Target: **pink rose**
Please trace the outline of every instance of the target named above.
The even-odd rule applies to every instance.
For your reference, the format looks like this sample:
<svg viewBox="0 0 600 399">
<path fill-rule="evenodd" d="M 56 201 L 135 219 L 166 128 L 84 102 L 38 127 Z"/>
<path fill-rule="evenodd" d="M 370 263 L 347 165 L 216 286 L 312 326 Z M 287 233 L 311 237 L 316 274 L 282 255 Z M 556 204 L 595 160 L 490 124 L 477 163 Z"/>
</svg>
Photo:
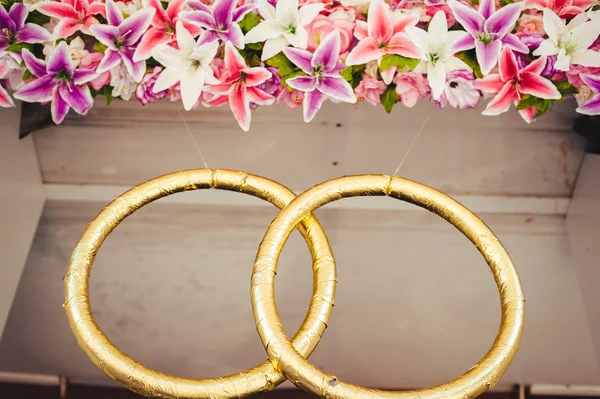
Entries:
<svg viewBox="0 0 600 399">
<path fill-rule="evenodd" d="M 571 65 L 569 70 L 565 72 L 568 81 L 573 87 L 578 88 L 584 86 L 584 82 L 581 80 L 580 75 L 583 74 L 589 74 L 595 76 L 600 76 L 600 67 L 587 67 L 580 65 L 574 64 Z"/>
<path fill-rule="evenodd" d="M 534 34 L 544 35 L 545 33 L 543 25 L 543 19 L 542 15 L 536 14 L 524 14 L 520 17 L 517 32 L 518 35 L 522 35 L 527 34 L 527 35 Z"/>
<path fill-rule="evenodd" d="M 293 89 L 291 92 L 287 90 L 283 90 L 279 95 L 277 99 L 277 103 L 283 102 L 289 109 L 295 109 L 303 104 L 304 92 Z"/>
<path fill-rule="evenodd" d="M 314 51 L 320 43 L 327 35 L 333 31 L 339 31 L 341 41 L 340 54 L 347 53 L 354 34 L 355 22 L 354 14 L 340 9 L 333 12 L 327 16 L 320 14 L 307 26 L 308 38 L 308 49 Z"/>
<path fill-rule="evenodd" d="M 379 105 L 381 102 L 381 96 L 385 91 L 387 87 L 384 82 L 365 74 L 363 77 L 363 79 L 355 89 L 355 93 L 359 101 L 363 99 L 373 106 Z"/>
<path fill-rule="evenodd" d="M 159 91 L 158 93 L 154 93 L 153 89 L 157 79 L 163 69 L 159 66 L 155 66 L 153 70 L 145 74 L 142 80 L 135 90 L 135 95 L 142 105 L 145 105 L 149 103 L 153 103 L 159 100 L 171 95 L 171 93 L 167 90 Z"/>
<path fill-rule="evenodd" d="M 430 90 L 428 83 L 422 74 L 411 72 L 400 72 L 394 77 L 393 81 L 396 85 L 396 91 L 400 98 L 400 100 L 406 107 L 411 108 L 415 105 L 418 100 L 425 97 Z"/>
<path fill-rule="evenodd" d="M 83 57 L 78 67 L 82 69 L 90 69 L 96 72 L 96 70 L 104 56 L 104 54 L 97 52 L 92 52 Z M 98 76 L 98 77 L 90 81 L 90 85 L 97 91 L 110 83 L 111 79 L 110 72 L 106 71 Z"/>
<path fill-rule="evenodd" d="M 454 26 L 457 22 L 451 10 L 447 4 L 440 4 L 436 5 L 429 6 L 425 8 L 425 16 L 421 18 L 421 22 L 429 22 L 437 12 L 441 10 L 445 13 L 446 18 L 448 27 Z"/>
</svg>

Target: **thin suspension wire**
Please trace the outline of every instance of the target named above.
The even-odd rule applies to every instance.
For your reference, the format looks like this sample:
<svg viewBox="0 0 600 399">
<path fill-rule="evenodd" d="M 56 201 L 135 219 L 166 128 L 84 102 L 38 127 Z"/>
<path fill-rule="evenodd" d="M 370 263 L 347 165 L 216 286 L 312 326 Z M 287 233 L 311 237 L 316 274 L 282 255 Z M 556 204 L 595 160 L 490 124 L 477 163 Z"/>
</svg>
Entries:
<svg viewBox="0 0 600 399">
<path fill-rule="evenodd" d="M 186 120 L 185 120 L 181 111 L 178 111 L 178 112 L 183 123 L 199 155 L 205 167 L 205 168 L 209 169 L 209 167 L 200 149 L 198 144 L 193 135 L 190 129 Z"/>
<path fill-rule="evenodd" d="M 430 112 L 425 119 L 419 130 L 413 139 L 409 147 L 392 176 L 396 176 L 398 173 L 405 160 L 406 160 L 414 145 L 418 139 L 422 131 L 423 131 L 431 116 L 431 112 Z"/>
</svg>

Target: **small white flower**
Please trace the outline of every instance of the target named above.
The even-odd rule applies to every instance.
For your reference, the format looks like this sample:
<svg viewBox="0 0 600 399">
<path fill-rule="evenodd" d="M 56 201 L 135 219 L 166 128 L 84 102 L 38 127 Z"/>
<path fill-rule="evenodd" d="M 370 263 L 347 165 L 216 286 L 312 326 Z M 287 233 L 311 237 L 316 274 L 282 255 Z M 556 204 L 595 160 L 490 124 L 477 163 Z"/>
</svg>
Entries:
<svg viewBox="0 0 600 399">
<path fill-rule="evenodd" d="M 130 74 L 125 66 L 121 63 L 115 67 L 110 70 L 111 78 L 110 86 L 113 86 L 112 95 L 115 99 L 119 97 L 128 102 L 135 92 L 137 85 L 134 78 Z"/>
<path fill-rule="evenodd" d="M 123 15 L 124 19 L 131 15 L 135 13 L 137 11 L 142 9 L 143 5 L 141 0 L 134 0 L 127 3 L 127 4 L 123 2 L 117 2 L 115 3 Z"/>
<path fill-rule="evenodd" d="M 600 35 L 600 21 L 592 19 L 592 21 L 587 22 L 588 16 L 584 13 L 578 15 L 567 24 L 552 10 L 545 8 L 543 11 L 543 16 L 544 28 L 549 38 L 543 41 L 533 54 L 537 56 L 544 56 L 557 55 L 557 59 L 554 66 L 557 70 L 568 71 L 571 64 L 576 64 L 591 67 L 596 67 L 600 66 L 600 53 L 588 49 Z"/>
<path fill-rule="evenodd" d="M 438 11 L 434 16 L 429 24 L 428 31 L 412 26 L 408 26 L 405 30 L 411 40 L 423 52 L 422 61 L 419 65 L 420 71 L 427 73 L 427 77 L 431 90 L 433 99 L 438 100 L 444 92 L 446 81 L 446 75 L 448 71 L 460 69 L 472 70 L 469 66 L 455 56 L 452 48 L 454 44 L 464 37 L 469 34 L 464 31 L 448 31 L 446 16 L 443 11 Z"/>
<path fill-rule="evenodd" d="M 177 42 L 179 51 L 167 45 L 160 45 L 153 49 L 152 56 L 165 67 L 158 78 L 153 88 L 155 93 L 168 89 L 180 82 L 180 87 L 183 104 L 186 110 L 191 110 L 198 100 L 202 92 L 205 88 L 205 84 L 216 85 L 221 83 L 215 76 L 210 65 L 216 55 L 220 42 L 215 41 L 199 45 L 184 26 L 182 22 L 178 21 L 176 27 Z"/>
<path fill-rule="evenodd" d="M 79 36 L 70 42 L 68 46 L 72 61 L 73 67 L 77 67 L 83 58 L 87 56 L 89 53 L 85 48 L 85 43 Z M 45 44 L 43 49 L 43 53 L 47 61 L 56 48 L 57 44 L 55 40 L 51 40 Z"/>
<path fill-rule="evenodd" d="M 579 107 L 580 107 L 588 101 L 593 97 L 595 93 L 588 87 L 584 85 L 583 85 L 578 89 L 578 93 L 574 95 L 574 96 Z"/>
<path fill-rule="evenodd" d="M 6 80 L 6 88 L 13 90 L 19 90 L 24 84 L 22 77 L 23 77 L 24 68 L 21 66 L 22 60 L 19 53 L 11 52 L 0 52 L 0 79 Z"/>
<path fill-rule="evenodd" d="M 266 0 L 258 0 L 259 11 L 264 20 L 246 34 L 245 39 L 245 43 L 252 43 L 265 42 L 262 52 L 261 60 L 265 60 L 274 56 L 290 45 L 296 48 L 306 49 L 308 44 L 308 34 L 304 26 L 310 24 L 312 21 L 325 6 L 321 3 L 307 4 L 298 10 L 298 0 L 279 0 L 275 8 Z"/>
</svg>

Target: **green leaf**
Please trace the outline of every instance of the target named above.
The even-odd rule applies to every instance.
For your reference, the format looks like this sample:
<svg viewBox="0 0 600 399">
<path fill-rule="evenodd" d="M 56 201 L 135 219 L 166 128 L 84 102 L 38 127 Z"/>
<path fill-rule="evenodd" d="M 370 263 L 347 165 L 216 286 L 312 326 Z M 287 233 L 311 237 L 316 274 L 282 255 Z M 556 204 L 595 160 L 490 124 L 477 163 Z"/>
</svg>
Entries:
<svg viewBox="0 0 600 399">
<path fill-rule="evenodd" d="M 23 43 L 14 43 L 9 46 L 6 50 L 6 51 L 20 53 L 23 49 L 27 48 L 29 51 L 33 52 L 34 46 L 33 44 Z"/>
<path fill-rule="evenodd" d="M 575 94 L 579 91 L 566 80 L 562 80 L 564 81 L 553 82 L 557 89 L 561 94 L 564 97 L 571 94 Z"/>
<path fill-rule="evenodd" d="M 97 52 L 105 53 L 107 46 L 99 42 L 95 42 L 93 45 L 93 50 Z"/>
<path fill-rule="evenodd" d="M 537 118 L 545 113 L 549 110 L 553 100 L 547 100 L 539 98 L 534 96 L 528 95 L 524 95 L 523 97 L 517 106 L 517 109 L 520 110 L 532 108 L 536 108 L 536 113 L 535 118 Z"/>
<path fill-rule="evenodd" d="M 473 71 L 475 77 L 480 78 L 484 78 L 482 73 L 478 62 L 476 58 L 475 52 L 473 49 L 468 51 L 460 52 L 455 56 L 467 64 Z"/>
<path fill-rule="evenodd" d="M 412 71 L 418 64 L 420 60 L 407 58 L 399 55 L 393 54 L 386 54 L 382 59 L 379 67 L 381 71 L 383 71 L 395 66 L 401 70 L 407 67 Z"/>
<path fill-rule="evenodd" d="M 521 100 L 517 106 L 517 110 L 527 109 L 536 106 L 538 100 L 540 100 L 540 99 L 534 96 L 528 95 L 524 95 Z"/>
<path fill-rule="evenodd" d="M 395 89 L 395 85 L 392 85 L 383 93 L 382 98 L 382 103 L 384 108 L 387 113 L 390 113 L 393 107 L 398 100 L 398 94 L 397 94 Z"/>
<path fill-rule="evenodd" d="M 536 111 L 535 119 L 536 118 L 538 118 L 549 110 L 552 103 L 552 100 L 540 100 L 536 106 L 537 113 Z"/>
<path fill-rule="evenodd" d="M 106 99 L 106 104 L 109 106 L 113 99 L 112 90 L 113 90 L 112 87 L 107 85 L 102 90 L 102 92 Z"/>
<path fill-rule="evenodd" d="M 354 67 L 350 66 L 340 71 L 340 76 L 346 80 L 346 81 L 351 82 L 353 78 L 353 68 Z"/>
<path fill-rule="evenodd" d="M 512 0 L 501 0 L 501 5 L 504 6 L 514 3 L 514 1 Z"/>
<path fill-rule="evenodd" d="M 27 18 L 27 22 L 33 23 L 40 26 L 44 25 L 50 22 L 50 17 L 47 16 L 43 14 L 36 10 L 30 12 Z"/>
<path fill-rule="evenodd" d="M 261 43 L 249 43 L 245 45 L 247 46 L 246 47 L 252 50 L 259 50 L 259 51 L 263 49 L 263 44 Z"/>
<path fill-rule="evenodd" d="M 269 66 L 278 68 L 278 72 L 280 76 L 284 77 L 290 74 L 298 69 L 283 53 L 280 53 L 270 58 L 264 62 Z"/>
<path fill-rule="evenodd" d="M 36 78 L 36 76 L 32 74 L 29 70 L 26 69 L 23 74 L 22 79 L 23 81 L 27 81 L 27 80 Z"/>
<path fill-rule="evenodd" d="M 248 32 L 253 28 L 259 24 L 259 23 L 262 19 L 259 15 L 249 11 L 239 23 L 239 25 L 245 35 Z"/>
</svg>

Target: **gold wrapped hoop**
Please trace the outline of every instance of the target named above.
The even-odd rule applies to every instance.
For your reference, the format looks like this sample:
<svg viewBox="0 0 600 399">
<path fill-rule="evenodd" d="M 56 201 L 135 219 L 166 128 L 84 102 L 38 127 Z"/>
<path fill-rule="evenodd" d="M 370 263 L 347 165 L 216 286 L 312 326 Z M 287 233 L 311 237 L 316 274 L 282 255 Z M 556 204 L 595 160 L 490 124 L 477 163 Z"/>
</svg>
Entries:
<svg viewBox="0 0 600 399">
<path fill-rule="evenodd" d="M 272 389 L 286 379 L 269 361 L 252 369 L 221 378 L 198 380 L 175 377 L 149 368 L 139 363 L 122 352 L 110 342 L 95 321 L 91 311 L 88 291 L 91 268 L 97 252 L 107 236 L 121 221 L 141 207 L 158 199 L 178 192 L 211 188 L 242 192 L 270 202 L 281 209 L 285 207 L 295 196 L 288 188 L 270 180 L 238 171 L 200 169 L 177 172 L 153 179 L 134 188 L 119 197 L 110 204 L 90 223 L 73 252 L 65 281 L 65 307 L 71 328 L 80 346 L 97 367 L 119 383 L 136 392 L 146 396 L 177 399 L 206 398 L 216 399 L 237 398 Z M 309 247 L 313 261 L 313 294 L 307 315 L 293 340 L 295 349 L 304 356 L 308 356 L 316 347 L 326 327 L 335 293 L 335 267 L 328 241 L 317 219 L 308 214 L 299 227 Z"/>
<path fill-rule="evenodd" d="M 524 323 L 524 299 L 518 275 L 506 251 L 490 229 L 476 216 L 456 201 L 436 190 L 406 179 L 381 175 L 359 175 L 338 178 L 320 184 L 299 195 L 276 217 L 269 227 L 259 248 L 253 271 L 251 286 L 251 297 L 257 329 L 269 357 L 292 383 L 323 398 L 334 399 L 371 399 L 375 398 L 412 399 L 462 399 L 475 397 L 494 386 L 514 358 L 520 342 Z M 452 381 L 434 387 L 410 391 L 385 391 L 366 388 L 339 381 L 335 376 L 322 372 L 295 350 L 284 332 L 276 308 L 274 294 L 274 278 L 280 253 L 291 232 L 300 221 L 319 207 L 342 198 L 357 196 L 389 196 L 415 204 L 439 215 L 459 229 L 481 252 L 493 273 L 500 295 L 502 312 L 501 325 L 493 345 L 482 360 L 465 373 Z"/>
</svg>

